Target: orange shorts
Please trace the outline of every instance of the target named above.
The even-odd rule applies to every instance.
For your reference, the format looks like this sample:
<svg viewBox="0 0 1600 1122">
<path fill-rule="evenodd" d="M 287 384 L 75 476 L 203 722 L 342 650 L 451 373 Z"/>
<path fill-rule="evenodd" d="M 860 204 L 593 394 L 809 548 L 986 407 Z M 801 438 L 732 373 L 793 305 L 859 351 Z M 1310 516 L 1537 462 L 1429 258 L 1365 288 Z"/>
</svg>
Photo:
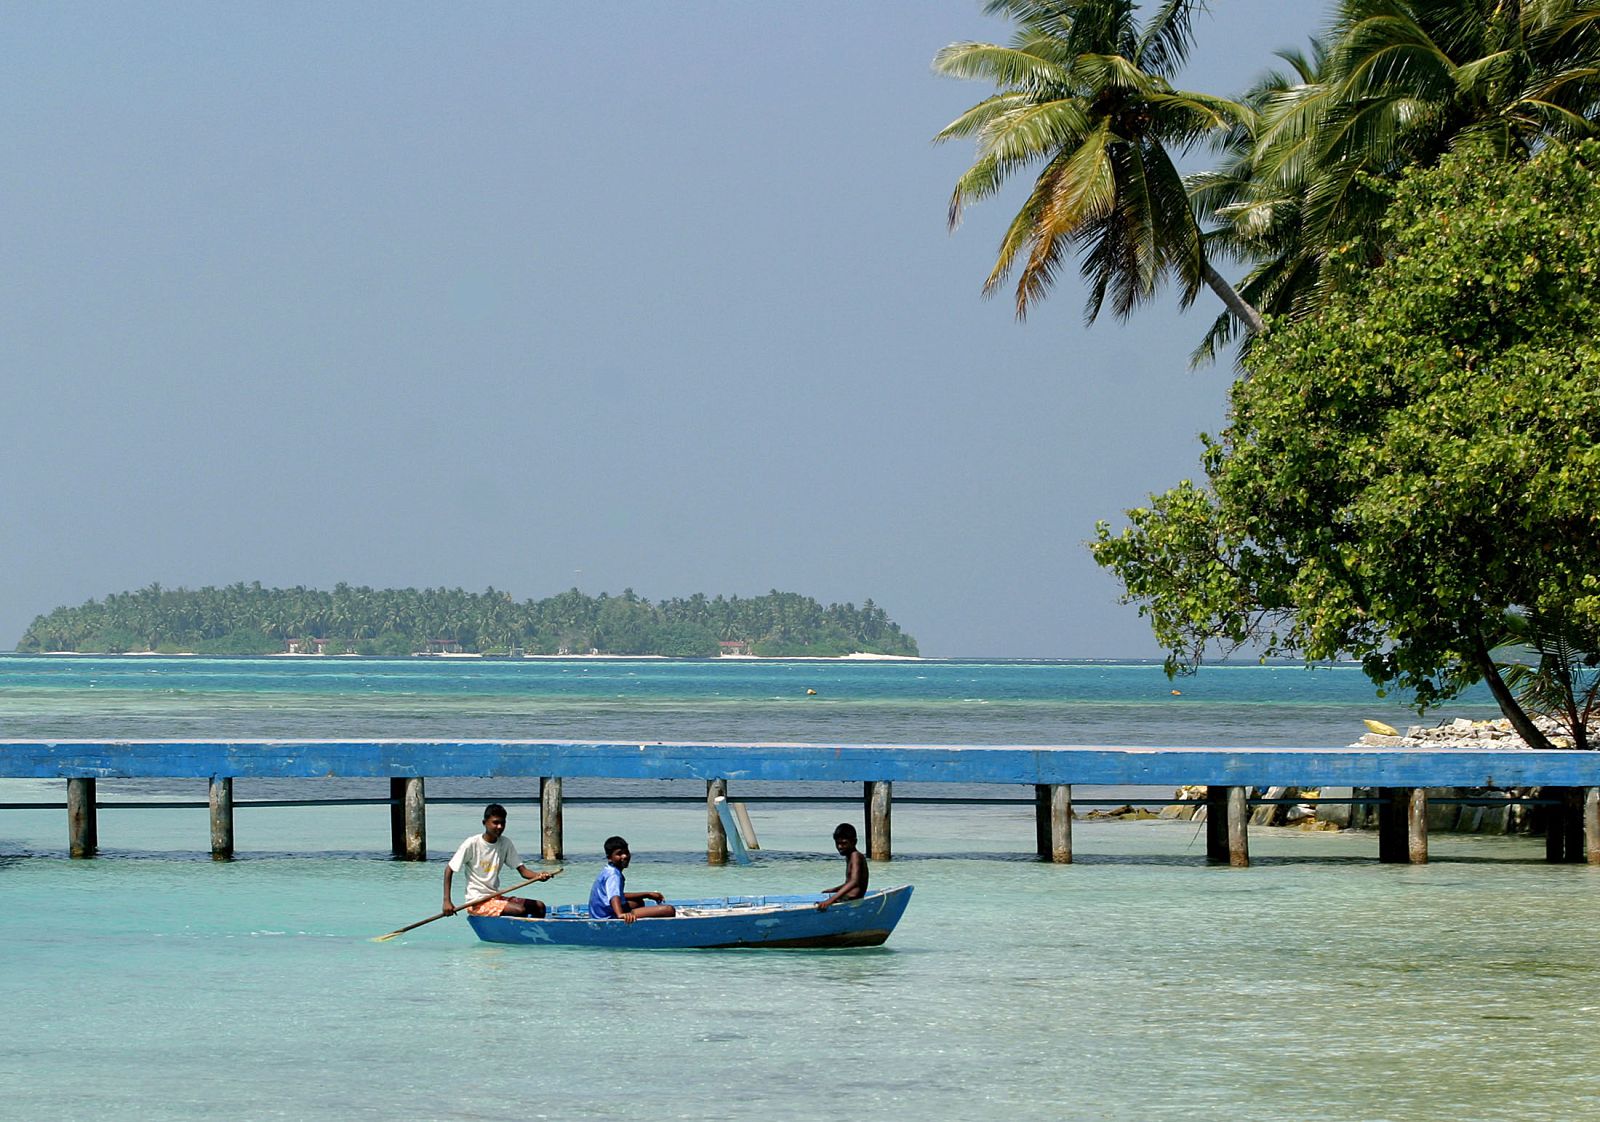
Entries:
<svg viewBox="0 0 1600 1122">
<path fill-rule="evenodd" d="M 498 916 L 503 914 L 508 902 L 507 897 L 497 897 L 471 906 L 467 909 L 469 914 L 483 916 Z"/>
</svg>

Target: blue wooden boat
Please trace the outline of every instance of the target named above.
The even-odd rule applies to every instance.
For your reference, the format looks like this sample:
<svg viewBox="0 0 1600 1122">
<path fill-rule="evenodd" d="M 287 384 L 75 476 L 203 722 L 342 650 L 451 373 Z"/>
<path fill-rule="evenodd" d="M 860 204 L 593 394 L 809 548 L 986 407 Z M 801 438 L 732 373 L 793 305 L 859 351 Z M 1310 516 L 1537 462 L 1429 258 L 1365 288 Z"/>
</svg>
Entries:
<svg viewBox="0 0 1600 1122">
<path fill-rule="evenodd" d="M 820 894 L 749 896 L 667 901 L 679 909 L 675 917 L 638 919 L 634 923 L 590 918 L 586 905 L 559 905 L 542 918 L 466 916 L 479 938 L 487 942 L 547 946 L 584 946 L 626 949 L 672 949 L 754 947 L 781 948 L 842 948 L 876 946 L 885 942 L 902 916 L 913 890 L 910 885 L 868 892 L 861 900 L 837 903 L 821 912 L 814 906 L 826 897 Z"/>
</svg>

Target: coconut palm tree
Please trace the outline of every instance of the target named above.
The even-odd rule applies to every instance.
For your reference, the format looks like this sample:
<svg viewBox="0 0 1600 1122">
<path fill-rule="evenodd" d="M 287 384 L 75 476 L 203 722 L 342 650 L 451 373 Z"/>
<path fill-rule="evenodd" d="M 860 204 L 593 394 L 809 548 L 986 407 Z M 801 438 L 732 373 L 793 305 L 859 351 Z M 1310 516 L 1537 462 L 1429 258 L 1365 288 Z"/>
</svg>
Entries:
<svg viewBox="0 0 1600 1122">
<path fill-rule="evenodd" d="M 939 131 L 935 141 L 973 138 L 978 157 L 956 183 L 948 216 L 953 229 L 967 203 L 994 195 L 1016 172 L 1041 165 L 1031 192 L 1003 237 L 996 264 L 983 288 L 994 293 L 1021 260 L 1015 300 L 1019 318 L 1053 285 L 1064 254 L 1076 251 L 1089 292 L 1084 314 L 1092 323 L 1110 297 L 1113 312 L 1121 318 L 1152 297 L 1168 274 L 1175 275 L 1185 307 L 1206 284 L 1250 330 L 1262 330 L 1262 318 L 1212 266 L 1174 158 L 1207 134 L 1232 128 L 1243 110 L 1232 101 L 1173 88 L 1169 82 L 1191 45 L 1191 14 L 1202 0 L 1164 0 L 1141 26 L 1133 0 L 990 0 L 985 10 L 1012 18 L 1018 29 L 1010 47 L 966 41 L 940 50 L 932 65 L 939 74 L 993 82 L 999 90 Z"/>
<path fill-rule="evenodd" d="M 1325 47 L 1308 57 L 1287 55 L 1296 72 L 1292 80 L 1272 75 L 1246 98 L 1248 144 L 1235 132 L 1232 158 L 1217 174 L 1193 182 L 1201 215 L 1221 222 L 1216 243 L 1257 261 L 1240 290 L 1270 314 L 1308 315 L 1352 273 L 1369 269 L 1384 258 L 1382 219 L 1390 200 L 1388 185 L 1409 167 L 1432 165 L 1443 153 L 1470 144 L 1497 159 L 1524 159 L 1550 140 L 1595 136 L 1600 115 L 1600 0 L 1342 0 Z M 1215 327 L 1203 349 L 1227 337 Z"/>
<path fill-rule="evenodd" d="M 1313 39 L 1307 51 L 1287 49 L 1277 53 L 1289 70 L 1269 70 L 1241 97 L 1242 112 L 1235 126 L 1214 141 L 1223 158 L 1217 168 L 1185 177 L 1191 200 L 1201 223 L 1210 227 L 1205 234 L 1209 254 L 1250 262 L 1250 270 L 1237 287 L 1242 298 L 1265 315 L 1297 318 L 1317 306 L 1325 294 L 1322 247 L 1307 233 L 1306 199 L 1310 177 L 1305 165 L 1281 168 L 1272 176 L 1263 175 L 1258 164 L 1259 140 L 1270 124 L 1300 99 L 1320 95 L 1328 58 L 1325 44 Z M 1220 347 L 1239 340 L 1241 362 L 1256 334 L 1227 312 L 1219 316 L 1191 357 L 1195 365 L 1212 360 Z"/>
</svg>

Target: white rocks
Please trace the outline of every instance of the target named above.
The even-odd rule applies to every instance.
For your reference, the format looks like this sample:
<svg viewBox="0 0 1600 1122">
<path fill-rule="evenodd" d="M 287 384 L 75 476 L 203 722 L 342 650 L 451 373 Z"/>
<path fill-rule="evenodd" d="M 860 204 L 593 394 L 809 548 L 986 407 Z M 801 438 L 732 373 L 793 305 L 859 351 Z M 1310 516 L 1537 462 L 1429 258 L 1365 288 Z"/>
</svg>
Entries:
<svg viewBox="0 0 1600 1122">
<path fill-rule="evenodd" d="M 1509 720 L 1503 718 L 1484 721 L 1472 721 L 1462 717 L 1436 726 L 1412 725 L 1402 737 L 1392 737 L 1366 733 L 1353 743 L 1354 747 L 1465 747 L 1526 748 L 1526 743 L 1512 730 Z M 1555 719 L 1535 716 L 1534 722 L 1557 746 L 1570 747 L 1572 742 Z"/>
</svg>

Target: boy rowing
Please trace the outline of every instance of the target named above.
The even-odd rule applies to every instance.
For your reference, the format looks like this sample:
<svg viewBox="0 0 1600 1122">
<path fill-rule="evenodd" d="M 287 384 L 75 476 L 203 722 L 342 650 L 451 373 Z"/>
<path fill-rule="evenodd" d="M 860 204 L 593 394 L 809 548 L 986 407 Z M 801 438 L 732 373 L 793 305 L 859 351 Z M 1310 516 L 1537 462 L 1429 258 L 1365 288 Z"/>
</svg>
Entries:
<svg viewBox="0 0 1600 1122">
<path fill-rule="evenodd" d="M 504 834 L 507 812 L 501 804 L 491 803 L 485 808 L 483 820 L 484 831 L 464 839 L 446 866 L 443 879 L 443 912 L 448 915 L 459 910 L 452 902 L 452 879 L 455 872 L 465 869 L 467 874 L 466 905 L 470 914 L 488 916 L 543 917 L 547 910 L 541 900 L 498 896 L 500 873 L 503 868 L 512 867 L 526 880 L 545 881 L 556 874 L 549 872 L 534 872 L 524 865 L 514 845 Z"/>
</svg>

